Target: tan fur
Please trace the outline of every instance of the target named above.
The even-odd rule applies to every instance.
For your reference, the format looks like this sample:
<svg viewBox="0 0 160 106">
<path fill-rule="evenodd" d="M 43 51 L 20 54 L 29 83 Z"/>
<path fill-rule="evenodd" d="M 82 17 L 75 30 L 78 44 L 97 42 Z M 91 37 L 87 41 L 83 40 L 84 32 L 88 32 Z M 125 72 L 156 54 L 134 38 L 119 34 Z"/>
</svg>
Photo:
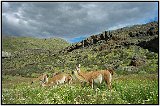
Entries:
<svg viewBox="0 0 160 106">
<path fill-rule="evenodd" d="M 72 80 L 72 76 L 68 74 L 62 73 L 60 73 L 55 75 L 51 78 L 49 78 L 48 82 L 42 83 L 42 86 L 51 86 L 60 84 L 69 83 L 70 84 Z"/>
<path fill-rule="evenodd" d="M 32 80 L 31 84 L 33 84 L 33 83 L 38 81 L 42 82 L 46 80 L 45 77 L 46 79 L 46 75 L 48 78 L 48 75 L 47 74 L 43 74 L 37 78 L 33 80 Z"/>
<path fill-rule="evenodd" d="M 54 77 L 54 76 L 59 74 L 63 72 L 56 72 L 52 74 L 52 77 Z"/>
<path fill-rule="evenodd" d="M 111 80 L 113 73 L 113 71 L 111 70 L 105 70 L 97 71 L 83 72 L 80 71 L 80 67 L 78 68 L 76 68 L 78 69 L 74 72 L 76 77 L 80 80 L 85 82 L 89 83 L 92 88 L 94 87 L 94 83 L 98 83 L 101 84 L 103 80 L 104 82 L 105 80 L 105 82 L 108 86 L 111 91 Z"/>
</svg>

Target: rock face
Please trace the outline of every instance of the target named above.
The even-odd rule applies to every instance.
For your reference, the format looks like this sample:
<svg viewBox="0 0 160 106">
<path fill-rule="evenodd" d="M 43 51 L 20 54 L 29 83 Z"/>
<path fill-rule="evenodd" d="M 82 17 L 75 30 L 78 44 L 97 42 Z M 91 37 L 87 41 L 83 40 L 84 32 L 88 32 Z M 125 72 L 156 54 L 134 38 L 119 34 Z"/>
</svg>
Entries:
<svg viewBox="0 0 160 106">
<path fill-rule="evenodd" d="M 131 37 L 135 37 L 148 36 L 153 36 L 157 34 L 158 36 L 158 32 L 155 27 L 150 27 L 148 30 L 144 31 L 133 32 L 129 32 L 129 36 Z"/>
<path fill-rule="evenodd" d="M 99 41 L 104 40 L 106 41 L 112 37 L 112 33 L 111 35 L 110 31 L 105 31 L 97 35 L 93 35 L 86 39 L 82 41 L 81 42 L 83 47 L 84 47 L 95 44 Z"/>
<path fill-rule="evenodd" d="M 150 50 L 150 51 L 158 53 L 159 52 L 158 48 L 159 50 L 159 38 L 157 37 L 149 41 L 144 41 L 139 43 L 138 46 L 141 46 L 143 48 Z"/>
<path fill-rule="evenodd" d="M 141 25 L 137 25 L 130 27 L 121 28 L 116 30 L 109 31 L 105 31 L 101 33 L 96 35 L 92 35 L 89 37 L 85 39 L 80 42 L 76 42 L 78 43 L 72 45 L 72 46 L 67 47 L 63 50 L 59 52 L 62 53 L 64 53 L 71 52 L 76 49 L 77 49 L 90 46 L 96 44 L 100 44 L 98 45 L 104 44 L 108 44 L 109 42 L 110 46 L 116 45 L 118 45 L 120 47 L 122 46 L 120 45 L 126 46 L 133 45 L 137 45 L 155 52 L 158 52 L 158 38 L 155 39 L 150 41 L 150 38 L 155 38 L 155 35 L 158 35 L 158 22 L 152 22 L 147 24 Z M 111 44 L 110 44 L 110 40 L 113 43 Z M 136 40 L 136 41 L 134 40 L 135 38 Z M 146 41 L 148 42 L 143 42 Z M 104 43 L 99 43 L 102 42 Z M 103 50 L 103 47 L 102 48 Z M 101 48 L 100 49 L 101 51 Z"/>
<path fill-rule="evenodd" d="M 112 37 L 112 33 L 109 31 L 105 31 L 97 35 L 93 35 L 84 40 L 82 40 L 82 41 L 75 44 L 66 48 L 62 51 L 59 51 L 65 53 L 66 52 L 70 52 L 74 50 L 75 49 L 79 49 L 80 48 L 89 46 L 95 44 L 100 41 L 104 41 L 103 42 L 108 40 Z"/>
<path fill-rule="evenodd" d="M 133 66 L 140 66 L 145 64 L 145 58 L 139 57 L 134 56 L 131 60 L 131 61 L 130 65 Z"/>
</svg>

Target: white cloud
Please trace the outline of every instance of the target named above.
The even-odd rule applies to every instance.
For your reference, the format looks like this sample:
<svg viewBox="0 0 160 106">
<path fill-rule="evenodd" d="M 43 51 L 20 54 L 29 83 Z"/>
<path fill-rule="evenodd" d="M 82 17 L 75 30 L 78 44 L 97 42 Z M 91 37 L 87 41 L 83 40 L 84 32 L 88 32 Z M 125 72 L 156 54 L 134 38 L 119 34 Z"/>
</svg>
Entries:
<svg viewBox="0 0 160 106">
<path fill-rule="evenodd" d="M 2 31 L 4 35 L 27 36 L 27 35 L 31 36 L 42 37 L 53 37 L 51 36 L 57 37 L 55 36 L 60 37 L 68 39 L 75 37 L 84 36 L 98 33 L 102 31 L 110 29 L 114 29 L 122 27 L 126 25 L 130 25 L 140 23 L 144 23 L 144 20 L 154 19 L 152 18 L 158 17 L 158 10 L 157 3 L 153 2 L 97 2 L 99 3 L 93 2 L 84 2 L 86 3 L 80 2 L 48 2 L 50 3 L 44 2 L 3 2 L 2 5 Z"/>
</svg>

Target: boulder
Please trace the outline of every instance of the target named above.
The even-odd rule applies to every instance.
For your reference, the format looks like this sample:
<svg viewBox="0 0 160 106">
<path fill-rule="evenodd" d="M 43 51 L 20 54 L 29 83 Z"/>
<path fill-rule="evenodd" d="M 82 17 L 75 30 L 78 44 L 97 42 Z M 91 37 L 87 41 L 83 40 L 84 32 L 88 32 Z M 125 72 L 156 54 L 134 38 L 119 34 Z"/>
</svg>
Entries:
<svg viewBox="0 0 160 106">
<path fill-rule="evenodd" d="M 132 72 L 137 72 L 138 70 L 139 69 L 133 66 L 126 66 L 122 68 L 123 71 Z"/>
<path fill-rule="evenodd" d="M 148 49 L 150 51 L 158 53 L 159 51 L 159 38 L 157 37 L 148 41 L 145 41 L 141 42 L 138 44 L 136 45 L 143 47 L 141 48 Z"/>
<path fill-rule="evenodd" d="M 136 56 L 134 56 L 131 60 L 130 66 L 140 66 L 145 64 L 145 58 L 140 57 Z"/>
<path fill-rule="evenodd" d="M 6 58 L 11 57 L 11 53 L 9 52 L 2 51 L 2 58 Z"/>
<path fill-rule="evenodd" d="M 155 28 L 154 27 L 150 27 L 148 31 L 147 29 L 147 34 L 151 36 L 155 35 L 156 33 L 157 35 L 157 32 Z"/>
<path fill-rule="evenodd" d="M 82 45 L 81 41 L 80 43 L 79 41 L 76 45 L 76 47 L 81 47 Z"/>
</svg>

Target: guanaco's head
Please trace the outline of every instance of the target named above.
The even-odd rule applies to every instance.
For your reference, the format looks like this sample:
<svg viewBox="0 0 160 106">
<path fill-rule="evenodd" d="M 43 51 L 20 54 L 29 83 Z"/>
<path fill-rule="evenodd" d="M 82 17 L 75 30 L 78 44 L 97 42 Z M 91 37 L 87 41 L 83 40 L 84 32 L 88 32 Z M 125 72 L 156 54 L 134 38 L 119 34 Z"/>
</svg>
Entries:
<svg viewBox="0 0 160 106">
<path fill-rule="evenodd" d="M 41 82 L 39 83 L 44 83 L 48 82 L 48 79 L 49 75 L 47 74 L 43 74 L 42 78 L 38 80 Z"/>
<path fill-rule="evenodd" d="M 112 75 L 115 73 L 113 69 L 108 69 L 108 70 L 111 74 Z"/>
<path fill-rule="evenodd" d="M 49 75 L 48 74 L 44 74 L 43 81 L 44 83 L 48 83 L 48 79 Z"/>
<path fill-rule="evenodd" d="M 76 65 L 76 71 L 80 72 L 80 63 L 77 67 Z"/>
<path fill-rule="evenodd" d="M 80 63 L 77 67 L 76 65 L 76 68 L 73 72 L 72 70 L 72 74 L 74 74 L 78 72 L 80 72 Z"/>
<path fill-rule="evenodd" d="M 49 75 L 47 74 L 43 74 L 34 80 L 32 80 L 31 84 L 33 84 L 35 82 L 39 81 L 40 83 L 43 82 L 48 82 L 48 79 Z"/>
<path fill-rule="evenodd" d="M 40 85 L 42 86 L 46 86 L 46 83 L 48 83 L 48 79 L 49 75 L 48 74 L 44 74 L 42 79 L 40 81 Z"/>
</svg>

